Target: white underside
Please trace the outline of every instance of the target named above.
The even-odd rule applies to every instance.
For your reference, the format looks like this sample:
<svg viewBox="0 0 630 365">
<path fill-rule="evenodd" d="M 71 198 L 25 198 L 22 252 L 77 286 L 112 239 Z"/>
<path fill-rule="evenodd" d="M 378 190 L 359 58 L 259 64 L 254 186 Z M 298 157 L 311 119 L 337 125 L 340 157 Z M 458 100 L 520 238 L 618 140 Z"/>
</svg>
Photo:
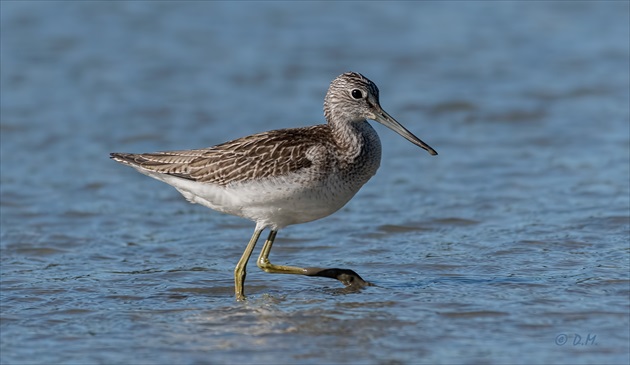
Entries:
<svg viewBox="0 0 630 365">
<path fill-rule="evenodd" d="M 217 211 L 249 219 L 257 223 L 258 228 L 270 227 L 277 230 L 289 225 L 313 221 L 327 216 L 335 212 L 345 205 L 356 193 L 366 181 L 349 183 L 339 179 L 333 174 L 323 181 L 311 181 L 298 174 L 291 174 L 286 176 L 233 184 L 225 186 L 209 183 L 201 183 L 169 175 L 152 172 L 139 167 L 135 167 L 139 172 L 164 182 L 176 188 L 188 201 L 202 205 Z"/>
</svg>

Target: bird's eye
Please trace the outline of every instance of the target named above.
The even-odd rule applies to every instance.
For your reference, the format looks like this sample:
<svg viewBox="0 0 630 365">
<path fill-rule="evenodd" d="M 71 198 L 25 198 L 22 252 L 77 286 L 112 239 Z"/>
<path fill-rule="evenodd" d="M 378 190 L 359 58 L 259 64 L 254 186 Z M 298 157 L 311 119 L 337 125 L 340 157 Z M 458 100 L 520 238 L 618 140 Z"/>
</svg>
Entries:
<svg viewBox="0 0 630 365">
<path fill-rule="evenodd" d="M 354 99 L 359 99 L 363 98 L 363 95 L 361 91 L 357 89 L 353 89 L 355 90 L 352 90 L 351 94 Z"/>
</svg>

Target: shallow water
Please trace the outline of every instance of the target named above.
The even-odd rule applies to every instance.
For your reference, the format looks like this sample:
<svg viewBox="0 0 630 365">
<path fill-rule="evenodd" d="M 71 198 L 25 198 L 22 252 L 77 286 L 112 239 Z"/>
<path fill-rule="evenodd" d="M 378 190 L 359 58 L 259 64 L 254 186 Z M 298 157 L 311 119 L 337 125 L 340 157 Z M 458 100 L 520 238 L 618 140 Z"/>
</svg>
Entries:
<svg viewBox="0 0 630 365">
<path fill-rule="evenodd" d="M 1 5 L 1 277 L 0 358 L 2 364 L 219 363 L 391 364 L 424 363 L 629 363 L 630 143 L 629 7 L 627 2 L 514 2 L 286 3 L 16 2 L 2 1 Z M 233 300 L 233 268 L 253 231 L 253 223 L 186 203 L 175 190 L 107 159 L 110 151 L 140 152 L 203 147 L 264 130 L 322 123 L 321 106 L 329 81 L 346 70 L 362 72 L 379 85 L 383 108 L 441 153 L 435 158 L 378 125 L 384 149 L 381 170 L 344 209 L 326 219 L 281 230 L 272 254 L 272 262 L 308 266 L 353 268 L 376 286 L 349 292 L 332 280 L 265 274 L 250 263 L 246 284 L 249 301 L 240 304 Z"/>
</svg>

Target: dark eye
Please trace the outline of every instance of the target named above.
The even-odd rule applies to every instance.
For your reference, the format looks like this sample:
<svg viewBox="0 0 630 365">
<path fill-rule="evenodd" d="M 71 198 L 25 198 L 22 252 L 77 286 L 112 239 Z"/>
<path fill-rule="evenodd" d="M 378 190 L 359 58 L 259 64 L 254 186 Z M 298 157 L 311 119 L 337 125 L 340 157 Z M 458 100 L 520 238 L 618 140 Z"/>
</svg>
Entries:
<svg viewBox="0 0 630 365">
<path fill-rule="evenodd" d="M 363 96 L 362 92 L 360 90 L 356 89 L 355 89 L 353 90 L 352 90 L 351 94 L 354 99 L 361 99 Z"/>
</svg>

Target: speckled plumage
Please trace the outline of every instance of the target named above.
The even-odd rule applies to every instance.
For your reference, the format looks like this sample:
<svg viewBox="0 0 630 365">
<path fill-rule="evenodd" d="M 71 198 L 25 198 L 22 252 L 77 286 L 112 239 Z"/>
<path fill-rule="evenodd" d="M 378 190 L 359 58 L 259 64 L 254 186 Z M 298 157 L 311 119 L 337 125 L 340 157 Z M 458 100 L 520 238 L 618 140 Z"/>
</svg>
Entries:
<svg viewBox="0 0 630 365">
<path fill-rule="evenodd" d="M 134 166 L 138 166 L 157 173 L 167 174 L 202 183 L 210 183 L 225 186 L 236 183 L 276 177 L 307 169 L 317 176 L 317 173 L 327 174 L 330 169 L 338 168 L 343 169 L 354 162 L 353 157 L 343 154 L 331 136 L 331 129 L 329 125 L 317 125 L 317 126 L 269 131 L 241 138 L 212 147 L 193 150 L 170 151 L 140 154 L 116 153 L 112 155 L 115 160 Z"/>
<path fill-rule="evenodd" d="M 190 201 L 226 213 L 256 221 L 256 239 L 264 228 L 271 227 L 268 255 L 276 231 L 288 225 L 307 222 L 330 215 L 345 205 L 376 172 L 380 164 L 381 146 L 378 136 L 366 119 L 373 119 L 387 126 L 432 154 L 436 152 L 408 131 L 381 109 L 379 102 L 379 91 L 375 84 L 360 74 L 351 72 L 340 75 L 331 84 L 324 101 L 324 114 L 328 123 L 309 127 L 274 130 L 241 138 L 212 147 L 202 149 L 139 154 L 112 153 L 110 158 L 133 167 L 142 173 L 172 185 Z M 245 264 L 255 243 L 255 239 L 239 262 L 243 282 Z M 237 298 L 243 297 L 242 287 L 239 295 L 239 279 L 237 279 Z"/>
</svg>

